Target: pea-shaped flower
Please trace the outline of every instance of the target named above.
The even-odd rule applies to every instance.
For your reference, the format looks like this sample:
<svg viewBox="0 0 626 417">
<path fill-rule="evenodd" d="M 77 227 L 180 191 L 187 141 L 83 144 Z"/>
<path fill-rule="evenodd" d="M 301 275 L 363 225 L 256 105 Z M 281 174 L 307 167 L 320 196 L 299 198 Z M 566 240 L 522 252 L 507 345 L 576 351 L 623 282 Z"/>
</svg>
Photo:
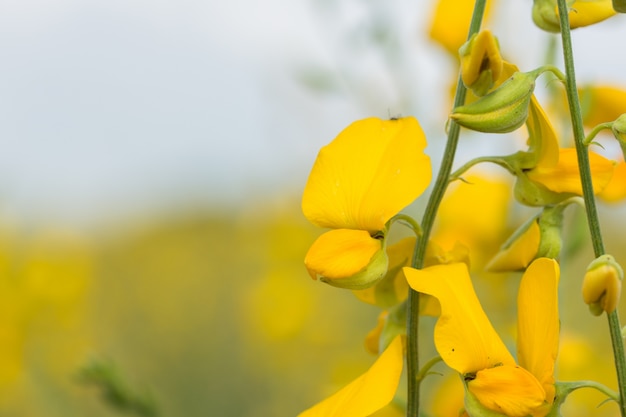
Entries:
<svg viewBox="0 0 626 417">
<path fill-rule="evenodd" d="M 388 221 L 416 199 L 427 187 L 431 178 L 431 166 L 429 157 L 423 153 L 427 142 L 417 119 L 411 117 L 386 120 L 370 118 L 355 122 L 340 133 L 331 143 L 320 150 L 305 187 L 302 202 L 303 213 L 308 220 L 319 226 L 333 229 L 316 239 L 305 258 L 305 264 L 311 277 L 342 288 L 359 289 L 370 287 L 383 277 L 387 269 L 387 256 L 385 252 L 385 239 Z"/>
<path fill-rule="evenodd" d="M 441 306 L 441 314 L 435 326 L 434 335 L 435 345 L 444 362 L 462 376 L 466 391 L 465 407 L 469 415 L 474 416 L 542 417 L 547 415 L 553 406 L 556 391 L 554 373 L 559 337 L 558 291 L 559 267 L 555 259 L 539 258 L 532 262 L 522 277 L 518 294 L 517 361 L 513 357 L 490 323 L 474 291 L 467 268 L 464 264 L 439 265 L 419 270 L 404 267 L 405 275 L 412 289 L 437 297 Z"/>
</svg>

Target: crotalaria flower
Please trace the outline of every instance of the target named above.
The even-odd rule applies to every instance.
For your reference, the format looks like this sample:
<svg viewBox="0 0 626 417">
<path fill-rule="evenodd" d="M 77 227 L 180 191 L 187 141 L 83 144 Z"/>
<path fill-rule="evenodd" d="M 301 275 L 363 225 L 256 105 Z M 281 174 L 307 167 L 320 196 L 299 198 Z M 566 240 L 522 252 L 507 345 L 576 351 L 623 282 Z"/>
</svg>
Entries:
<svg viewBox="0 0 626 417">
<path fill-rule="evenodd" d="M 435 266 L 419 270 L 408 268 L 403 269 L 410 285 L 414 290 L 437 297 L 441 305 L 441 315 L 436 324 L 434 334 L 435 345 L 444 362 L 462 376 L 466 387 L 466 409 L 469 415 L 482 416 L 486 410 L 510 417 L 543 417 L 550 411 L 555 395 L 554 365 L 558 349 L 559 320 L 557 295 L 559 275 L 559 267 L 556 261 L 546 258 L 539 258 L 530 265 L 521 281 L 518 296 L 517 363 L 494 329 L 482 308 L 473 288 L 466 265 L 461 263 Z"/>
<path fill-rule="evenodd" d="M 569 10 L 569 22 L 572 29 L 583 27 L 595 24 L 607 19 L 618 13 L 613 9 L 612 0 L 569 0 L 567 3 Z M 560 23 L 558 9 L 556 0 L 534 0 L 532 15 L 534 23 L 540 28 L 550 32 L 560 32 Z"/>
<path fill-rule="evenodd" d="M 371 286 L 385 275 L 388 261 L 385 249 L 385 235 L 388 221 L 416 199 L 426 188 L 431 178 L 430 158 L 423 152 L 426 146 L 425 136 L 417 120 L 411 117 L 386 120 L 370 118 L 355 122 L 339 134 L 331 143 L 320 150 L 305 187 L 302 202 L 302 210 L 307 219 L 318 226 L 334 229 L 319 237 L 310 248 L 305 258 L 305 264 L 311 277 L 342 288 L 361 289 Z"/>
<path fill-rule="evenodd" d="M 555 204 L 573 196 L 582 196 L 582 189 L 577 156 L 575 148 L 559 148 L 557 137 L 553 127 L 537 100 L 533 96 L 530 103 L 529 114 L 527 121 L 529 150 L 515 155 L 509 160 L 515 168 L 517 179 L 515 190 L 515 197 L 522 203 L 533 206 L 540 206 L 548 204 Z M 594 192 L 599 193 L 610 182 L 614 169 L 613 162 L 590 150 L 589 157 Z"/>
</svg>

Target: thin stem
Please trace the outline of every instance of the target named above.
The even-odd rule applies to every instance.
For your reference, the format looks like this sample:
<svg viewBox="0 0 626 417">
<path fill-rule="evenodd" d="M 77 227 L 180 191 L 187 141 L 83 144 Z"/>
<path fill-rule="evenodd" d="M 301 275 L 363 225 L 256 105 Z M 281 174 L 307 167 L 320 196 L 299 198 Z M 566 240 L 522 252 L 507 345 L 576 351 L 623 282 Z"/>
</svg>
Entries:
<svg viewBox="0 0 626 417">
<path fill-rule="evenodd" d="M 614 122 L 606 122 L 608 123 L 603 123 L 598 125 L 593 128 L 589 134 L 585 137 L 584 142 L 583 140 L 584 145 L 589 146 L 595 138 L 600 131 L 607 129 L 612 129 L 613 123 Z"/>
<path fill-rule="evenodd" d="M 568 13 L 569 11 L 565 0 L 558 0 L 558 7 L 560 19 L 561 33 L 566 74 L 566 90 L 574 135 L 582 186 L 588 221 L 595 256 L 599 257 L 605 253 L 594 196 L 587 146 L 583 143 L 585 138 L 575 76 L 573 53 Z M 624 344 L 621 334 L 621 328 L 617 309 L 607 315 L 609 324 L 619 388 L 620 400 L 619 404 L 622 417 L 626 417 L 626 359 L 624 355 Z"/>
<path fill-rule="evenodd" d="M 452 120 L 449 124 L 448 137 L 442 160 L 433 190 L 429 198 L 422 222 L 422 236 L 417 241 L 412 260 L 412 268 L 422 268 L 430 233 L 440 204 L 449 182 L 449 177 L 454 160 L 460 131 L 460 126 Z M 408 384 L 407 417 L 418 417 L 420 400 L 420 385 L 417 377 L 420 371 L 419 362 L 419 340 L 418 336 L 419 328 L 419 293 L 409 288 L 409 296 L 407 302 L 407 366 Z M 487 0 L 476 0 L 468 35 L 468 40 L 480 30 Z M 453 108 L 464 104 L 466 95 L 466 89 L 459 74 Z"/>
<path fill-rule="evenodd" d="M 478 157 L 473 159 L 469 161 L 459 168 L 452 173 L 449 178 L 450 182 L 458 179 L 467 171 L 474 166 L 480 163 L 485 162 L 489 162 L 493 163 L 502 167 L 511 173 L 515 175 L 515 170 L 506 160 L 506 158 L 500 157 L 487 156 L 483 157 Z"/>
</svg>

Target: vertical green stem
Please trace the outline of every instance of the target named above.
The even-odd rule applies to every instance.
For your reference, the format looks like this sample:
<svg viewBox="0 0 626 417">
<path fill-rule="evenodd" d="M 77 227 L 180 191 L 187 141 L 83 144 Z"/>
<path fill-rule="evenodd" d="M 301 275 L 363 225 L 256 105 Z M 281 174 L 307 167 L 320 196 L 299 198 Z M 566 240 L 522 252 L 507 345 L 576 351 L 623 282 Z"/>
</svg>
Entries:
<svg viewBox="0 0 626 417">
<path fill-rule="evenodd" d="M 416 245 L 412 260 L 412 266 L 419 269 L 423 267 L 424 258 L 429 237 L 439 206 L 447 188 L 457 146 L 461 126 L 451 120 L 449 124 L 448 136 L 446 145 L 436 181 L 428 201 L 424 216 L 422 220 L 422 234 Z M 419 359 L 418 335 L 419 329 L 419 293 L 409 288 L 409 296 L 407 304 L 407 354 L 408 388 L 407 417 L 418 417 L 420 398 Z M 468 39 L 480 30 L 487 0 L 476 0 L 468 35 Z M 459 75 L 454 103 L 454 108 L 464 104 L 466 95 L 466 89 Z"/>
<path fill-rule="evenodd" d="M 567 81 L 566 88 L 580 172 L 588 223 L 594 251 L 596 257 L 602 256 L 605 252 L 594 195 L 591 174 L 588 151 L 584 143 L 585 138 L 579 100 L 575 78 L 574 63 L 567 4 L 565 0 L 558 0 L 558 7 L 560 19 L 562 41 Z M 626 359 L 624 355 L 624 345 L 621 333 L 621 327 L 617 310 L 607 315 L 608 319 L 614 355 L 620 396 L 620 411 L 622 417 L 626 417 Z"/>
</svg>

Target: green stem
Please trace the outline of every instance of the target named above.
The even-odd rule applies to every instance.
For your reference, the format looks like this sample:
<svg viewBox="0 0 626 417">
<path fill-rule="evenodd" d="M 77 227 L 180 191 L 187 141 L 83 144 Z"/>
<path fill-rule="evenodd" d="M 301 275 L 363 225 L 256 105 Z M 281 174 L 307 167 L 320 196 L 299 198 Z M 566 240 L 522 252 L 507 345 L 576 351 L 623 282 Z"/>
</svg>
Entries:
<svg viewBox="0 0 626 417">
<path fill-rule="evenodd" d="M 589 134 L 585 137 L 584 142 L 583 140 L 584 145 L 589 146 L 597 135 L 597 134 L 603 130 L 607 129 L 611 130 L 614 122 L 606 122 L 608 123 L 603 123 L 598 125 L 593 128 Z"/>
<path fill-rule="evenodd" d="M 417 240 L 411 266 L 415 268 L 422 268 L 430 233 L 432 228 L 437 211 L 449 182 L 449 176 L 453 164 L 459 137 L 460 127 L 456 122 L 450 120 L 447 141 L 439 171 L 433 190 L 429 198 L 422 222 L 422 236 Z M 417 377 L 420 371 L 419 362 L 419 293 L 409 288 L 409 296 L 407 302 L 407 370 L 408 379 L 407 417 L 418 417 L 420 404 L 420 385 Z M 468 35 L 468 40 L 480 30 L 487 0 L 476 0 Z M 466 89 L 459 75 L 453 108 L 464 104 L 466 95 Z"/>
<path fill-rule="evenodd" d="M 605 253 L 595 201 L 592 182 L 588 152 L 587 148 L 584 143 L 585 138 L 575 76 L 573 54 L 569 22 L 568 9 L 565 0 L 558 0 L 558 7 L 560 19 L 561 33 L 566 74 L 566 89 L 576 148 L 588 223 L 595 256 L 599 257 Z M 626 417 L 626 359 L 624 355 L 624 344 L 621 334 L 621 327 L 617 310 L 607 314 L 612 343 L 620 396 L 620 412 L 622 417 Z"/>
<path fill-rule="evenodd" d="M 459 168 L 452 173 L 449 178 L 450 182 L 461 178 L 462 175 L 471 168 L 476 165 L 483 162 L 489 162 L 493 163 L 502 167 L 511 173 L 515 175 L 515 170 L 508 162 L 505 157 L 484 156 L 486 157 L 478 157 L 473 159 L 469 161 Z"/>
</svg>

